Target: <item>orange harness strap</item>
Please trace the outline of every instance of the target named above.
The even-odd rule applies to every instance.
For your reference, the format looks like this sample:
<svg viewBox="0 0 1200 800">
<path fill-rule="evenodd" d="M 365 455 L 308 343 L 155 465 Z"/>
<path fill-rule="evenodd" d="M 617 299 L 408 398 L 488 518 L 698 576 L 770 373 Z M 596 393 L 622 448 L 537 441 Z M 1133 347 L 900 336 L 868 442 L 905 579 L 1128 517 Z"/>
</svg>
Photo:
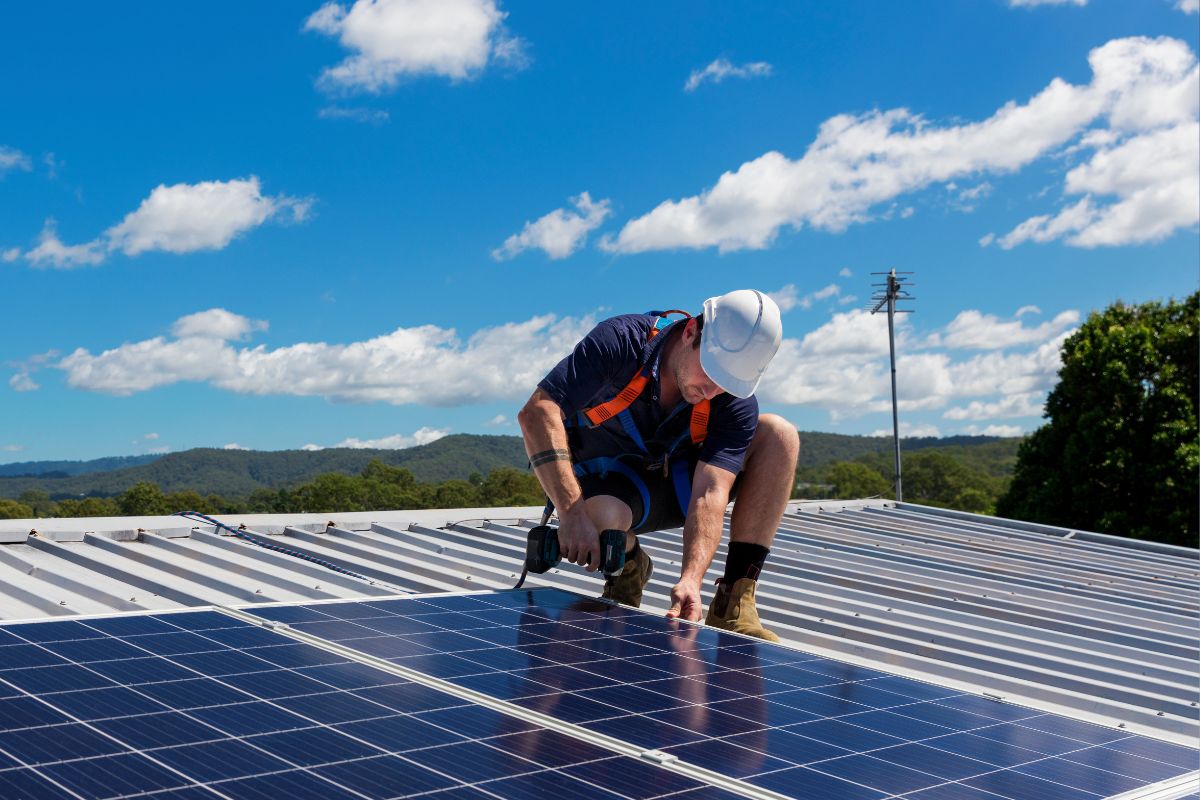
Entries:
<svg viewBox="0 0 1200 800">
<path fill-rule="evenodd" d="M 614 398 L 602 404 L 586 410 L 584 414 L 594 427 L 624 411 L 639 397 L 648 382 L 649 378 L 640 368 L 638 372 L 634 377 Z"/>
<path fill-rule="evenodd" d="M 709 416 L 710 404 L 709 399 L 705 399 L 693 406 L 690 422 L 690 431 L 691 439 L 693 444 L 698 444 L 704 441 L 706 435 Z"/>
<path fill-rule="evenodd" d="M 643 368 L 639 370 L 627 385 L 614 397 L 606 402 L 586 410 L 582 412 L 594 428 L 628 409 L 644 390 L 650 379 Z M 706 399 L 693 406 L 690 422 L 690 434 L 693 444 L 700 444 L 706 437 L 710 406 L 710 401 Z M 670 314 L 680 314 L 689 319 L 691 315 L 686 312 L 678 310 L 669 310 L 658 315 L 661 319 Z M 648 336 L 648 342 L 660 333 L 658 327 L 651 327 Z"/>
</svg>

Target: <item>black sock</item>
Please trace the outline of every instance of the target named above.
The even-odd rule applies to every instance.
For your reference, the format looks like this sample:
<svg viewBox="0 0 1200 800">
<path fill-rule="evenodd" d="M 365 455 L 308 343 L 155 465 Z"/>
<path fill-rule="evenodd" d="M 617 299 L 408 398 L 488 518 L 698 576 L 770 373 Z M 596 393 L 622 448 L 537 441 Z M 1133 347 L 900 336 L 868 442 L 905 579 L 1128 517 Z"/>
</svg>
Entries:
<svg viewBox="0 0 1200 800">
<path fill-rule="evenodd" d="M 757 580 L 770 550 L 762 545 L 744 542 L 730 542 L 722 583 L 730 585 L 742 578 Z"/>
</svg>

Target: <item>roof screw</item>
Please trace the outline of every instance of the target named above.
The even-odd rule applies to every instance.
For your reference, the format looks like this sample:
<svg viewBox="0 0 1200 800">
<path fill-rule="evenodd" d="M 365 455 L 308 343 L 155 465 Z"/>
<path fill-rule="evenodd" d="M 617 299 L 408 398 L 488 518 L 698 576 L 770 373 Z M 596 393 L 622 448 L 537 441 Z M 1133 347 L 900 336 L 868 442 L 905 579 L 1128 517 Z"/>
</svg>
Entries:
<svg viewBox="0 0 1200 800">
<path fill-rule="evenodd" d="M 256 589 L 255 592 L 255 594 L 260 595 L 262 594 L 262 590 L 260 589 Z"/>
<path fill-rule="evenodd" d="M 320 590 L 322 588 L 320 584 L 314 586 L 315 591 L 316 590 Z"/>
<path fill-rule="evenodd" d="M 59 603 L 60 606 L 64 606 L 66 605 L 66 601 L 64 600 L 60 600 Z"/>
</svg>

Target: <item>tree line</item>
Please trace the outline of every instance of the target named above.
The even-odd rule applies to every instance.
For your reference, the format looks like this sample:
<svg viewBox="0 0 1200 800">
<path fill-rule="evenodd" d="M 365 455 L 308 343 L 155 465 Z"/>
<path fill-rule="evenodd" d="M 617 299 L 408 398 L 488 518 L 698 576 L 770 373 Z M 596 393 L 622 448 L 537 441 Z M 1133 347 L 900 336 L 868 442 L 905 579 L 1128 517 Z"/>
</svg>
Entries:
<svg viewBox="0 0 1200 800">
<path fill-rule="evenodd" d="M 402 509 L 528 506 L 544 504 L 546 498 L 532 473 L 508 467 L 495 468 L 485 476 L 473 472 L 467 480 L 418 481 L 408 469 L 373 460 L 357 475 L 326 473 L 296 487 L 277 489 L 257 489 L 242 497 L 227 498 L 215 493 L 204 495 L 192 490 L 165 492 L 154 482 L 143 481 L 112 497 L 93 497 L 52 500 L 44 490 L 28 490 L 15 499 L 0 499 L 0 519 L 166 515 L 187 509 L 209 514 L 250 513 L 326 513 Z"/>
</svg>

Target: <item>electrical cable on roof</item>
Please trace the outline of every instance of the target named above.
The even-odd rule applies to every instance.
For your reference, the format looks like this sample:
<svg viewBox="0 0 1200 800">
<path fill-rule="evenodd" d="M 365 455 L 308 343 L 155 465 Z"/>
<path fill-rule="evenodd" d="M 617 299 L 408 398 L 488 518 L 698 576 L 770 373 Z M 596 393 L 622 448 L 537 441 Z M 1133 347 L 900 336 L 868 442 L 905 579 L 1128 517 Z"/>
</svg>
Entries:
<svg viewBox="0 0 1200 800">
<path fill-rule="evenodd" d="M 221 522 L 212 517 L 197 511 L 179 511 L 172 515 L 205 522 L 230 533 L 262 548 L 290 556 L 319 565 L 338 573 L 373 583 L 372 579 L 364 575 L 356 573 L 327 560 L 299 551 L 278 545 Z"/>
</svg>

